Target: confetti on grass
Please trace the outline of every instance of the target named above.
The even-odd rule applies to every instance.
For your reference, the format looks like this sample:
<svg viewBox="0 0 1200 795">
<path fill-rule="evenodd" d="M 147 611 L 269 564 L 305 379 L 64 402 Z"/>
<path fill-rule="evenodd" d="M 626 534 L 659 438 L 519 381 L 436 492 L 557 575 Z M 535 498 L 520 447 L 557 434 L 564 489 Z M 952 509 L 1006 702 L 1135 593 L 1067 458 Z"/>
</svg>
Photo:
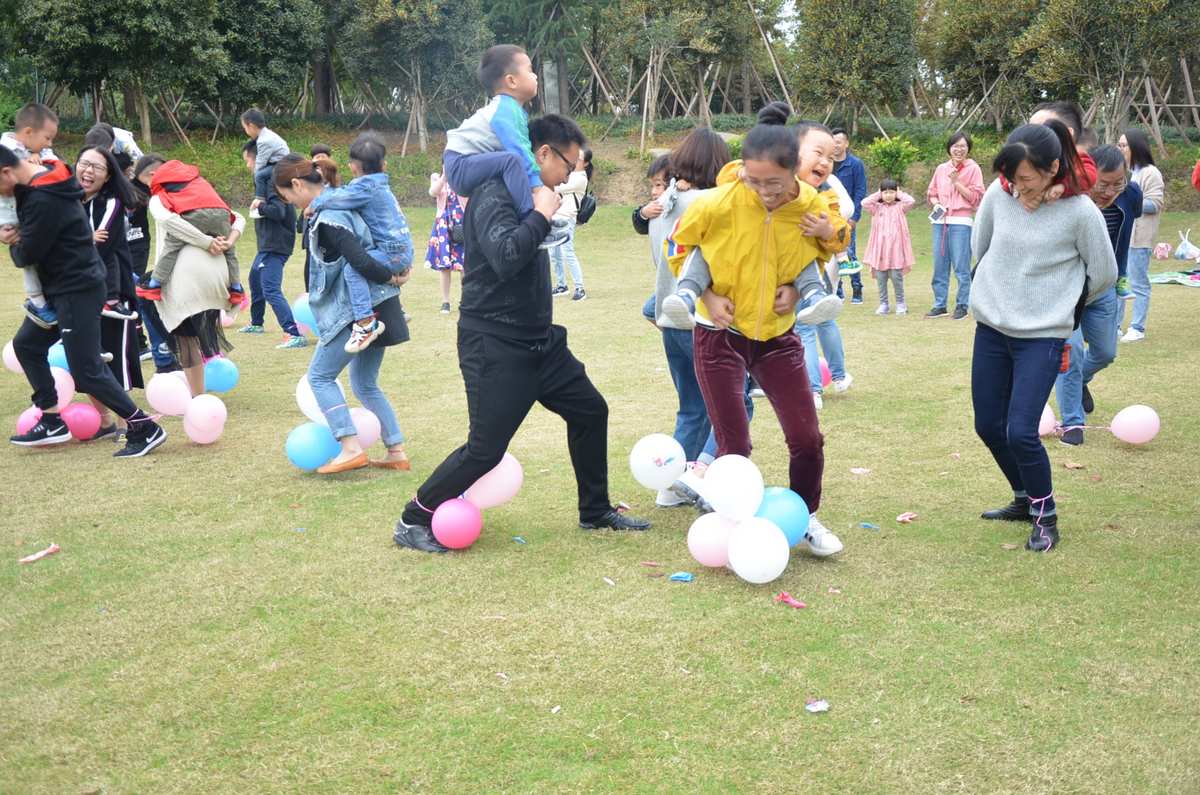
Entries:
<svg viewBox="0 0 1200 795">
<path fill-rule="evenodd" d="M 608 577 L 604 577 L 603 580 L 607 585 L 615 587 L 616 583 L 612 579 Z"/>
<path fill-rule="evenodd" d="M 916 520 L 919 516 L 914 512 L 908 511 L 896 516 L 896 522 L 903 524 L 909 524 Z"/>
<path fill-rule="evenodd" d="M 1081 470 L 1085 469 L 1085 465 L 1075 462 L 1065 462 L 1064 467 L 1069 470 Z"/>
<path fill-rule="evenodd" d="M 830 709 L 830 705 L 827 700 L 823 699 L 818 700 L 810 698 L 806 700 L 805 710 L 813 714 L 828 712 Z"/>
<path fill-rule="evenodd" d="M 690 583 L 694 580 L 694 576 L 692 573 L 680 571 L 672 574 L 669 579 L 674 582 Z"/>
<path fill-rule="evenodd" d="M 27 564 L 35 562 L 61 551 L 61 548 L 55 543 L 51 543 L 48 547 L 38 552 L 22 558 L 19 561 L 20 564 Z"/>
<path fill-rule="evenodd" d="M 859 525 L 860 528 L 869 530 L 878 531 L 881 529 L 878 525 L 872 523 L 866 522 L 860 522 Z"/>
<path fill-rule="evenodd" d="M 868 468 L 860 467 L 854 467 L 850 469 L 851 474 L 862 476 L 870 474 L 872 470 Z"/>
<path fill-rule="evenodd" d="M 519 536 L 513 536 L 512 539 L 515 543 L 522 544 L 527 544 L 528 542 L 523 537 Z"/>
<path fill-rule="evenodd" d="M 784 591 L 775 596 L 774 601 L 796 609 L 803 609 L 807 607 L 805 603 L 794 598 L 788 592 Z"/>
</svg>

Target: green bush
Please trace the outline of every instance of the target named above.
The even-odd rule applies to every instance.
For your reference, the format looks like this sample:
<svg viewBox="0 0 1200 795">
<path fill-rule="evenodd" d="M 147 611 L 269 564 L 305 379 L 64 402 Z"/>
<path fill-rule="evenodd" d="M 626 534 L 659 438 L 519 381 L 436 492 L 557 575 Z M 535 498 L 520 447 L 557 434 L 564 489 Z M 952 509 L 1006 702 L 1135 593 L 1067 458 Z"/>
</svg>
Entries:
<svg viewBox="0 0 1200 795">
<path fill-rule="evenodd" d="M 16 112 L 24 105 L 24 100 L 19 96 L 9 93 L 0 87 L 0 131 L 6 131 L 14 129 L 14 119 Z"/>
<path fill-rule="evenodd" d="M 881 138 L 876 140 L 867 147 L 868 159 L 872 165 L 883 171 L 885 175 L 903 183 L 909 166 L 916 162 L 920 156 L 921 152 L 913 143 L 903 136 L 894 136 L 890 140 Z"/>
<path fill-rule="evenodd" d="M 742 153 L 744 136 L 740 135 L 730 139 L 726 142 L 732 159 L 736 160 L 742 158 Z"/>
</svg>

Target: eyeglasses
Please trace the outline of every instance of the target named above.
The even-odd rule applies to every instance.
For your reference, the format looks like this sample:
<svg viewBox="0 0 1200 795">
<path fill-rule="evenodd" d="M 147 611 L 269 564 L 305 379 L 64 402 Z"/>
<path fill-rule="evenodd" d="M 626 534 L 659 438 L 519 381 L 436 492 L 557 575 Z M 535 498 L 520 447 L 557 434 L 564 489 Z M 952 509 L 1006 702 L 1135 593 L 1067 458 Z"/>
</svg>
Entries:
<svg viewBox="0 0 1200 795">
<path fill-rule="evenodd" d="M 574 170 L 575 166 L 565 155 L 556 148 L 547 144 L 547 148 L 554 152 L 562 161 L 567 166 L 568 170 Z"/>
<path fill-rule="evenodd" d="M 784 180 L 774 179 L 760 181 L 743 174 L 742 179 L 743 183 L 755 191 L 760 191 L 775 194 L 783 192 L 787 187 L 789 182 Z"/>
<path fill-rule="evenodd" d="M 1098 192 L 1105 193 L 1117 193 L 1123 191 L 1127 186 L 1127 180 L 1123 178 L 1115 182 L 1105 182 L 1099 181 L 1095 183 L 1095 188 Z"/>
<path fill-rule="evenodd" d="M 91 171 L 97 174 L 105 174 L 108 170 L 108 165 L 101 163 L 93 163 L 95 162 L 81 160 L 77 164 L 76 169 L 77 173 L 87 170 Z"/>
</svg>

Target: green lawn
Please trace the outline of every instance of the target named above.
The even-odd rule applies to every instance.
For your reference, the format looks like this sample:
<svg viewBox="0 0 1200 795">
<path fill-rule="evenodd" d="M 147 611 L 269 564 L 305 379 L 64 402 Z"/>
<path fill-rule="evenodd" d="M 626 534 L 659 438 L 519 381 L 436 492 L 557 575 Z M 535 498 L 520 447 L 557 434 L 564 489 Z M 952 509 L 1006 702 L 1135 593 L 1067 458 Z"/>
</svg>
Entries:
<svg viewBox="0 0 1200 795">
<path fill-rule="evenodd" d="M 912 216 L 919 264 L 909 279 L 909 317 L 874 317 L 874 285 L 864 307 L 847 307 L 841 319 L 854 389 L 826 400 L 825 519 L 847 547 L 832 561 L 797 555 L 780 581 L 758 588 L 691 562 L 683 539 L 694 513 L 659 509 L 628 472 L 626 454 L 638 437 L 673 428 L 674 399 L 658 335 L 638 314 L 653 281 L 644 240 L 630 231 L 627 208 L 606 207 L 579 235 L 590 300 L 557 300 L 556 314 L 610 405 L 611 492 L 656 523 L 647 535 L 586 534 L 576 528 L 575 491 L 561 420 L 537 407 L 512 444 L 527 480 L 515 502 L 487 513 L 483 539 L 468 553 L 434 558 L 394 548 L 391 527 L 416 485 L 465 437 L 465 403 L 454 351 L 454 317 L 439 316 L 436 277 L 422 270 L 405 291 L 414 342 L 388 352 L 382 379 L 409 437 L 414 473 L 359 472 L 333 478 L 301 474 L 283 456 L 284 436 L 303 419 L 291 395 L 312 351 L 274 351 L 279 336 L 233 337 L 242 383 L 229 395 L 225 438 L 208 449 L 189 444 L 178 420 L 167 420 L 170 441 L 146 460 L 115 462 L 106 442 L 41 451 L 0 449 L 0 547 L 0 784 L 0 792 L 796 791 L 849 792 L 1195 792 L 1200 790 L 1200 703 L 1196 464 L 1200 457 L 1200 419 L 1193 403 L 1200 352 L 1193 338 L 1200 291 L 1156 286 L 1147 341 L 1120 347 L 1120 359 L 1095 381 L 1098 425 L 1128 404 L 1146 402 L 1161 413 L 1164 430 L 1152 444 L 1135 450 L 1096 430 L 1078 450 L 1051 443 L 1063 546 L 1045 557 L 1018 551 L 1024 528 L 983 523 L 974 517 L 1010 497 L 1004 480 L 973 433 L 968 386 L 972 324 L 920 319 L 931 303 L 929 225 Z M 776 419 L 764 402 L 754 421 L 756 460 L 771 484 L 786 484 L 786 456 Z M 0 415 L 8 428 L 29 401 L 23 378 L 0 372 Z M 16 329 L 20 276 L 4 267 L 0 328 Z M 698 575 L 691 585 L 651 577 L 644 560 Z M 27 567 L 15 561 L 53 541 L 63 553 Z M 1172 241 L 1195 217 L 1171 215 L 1159 238 Z M 782 589 L 809 603 L 796 611 L 772 603 Z M 299 256 L 288 266 L 288 296 L 301 292 Z M 805 713 L 805 698 L 827 698 L 828 714 Z M 421 237 L 433 212 L 416 209 L 410 219 Z M 894 520 L 908 509 L 921 515 L 912 526 Z"/>
</svg>

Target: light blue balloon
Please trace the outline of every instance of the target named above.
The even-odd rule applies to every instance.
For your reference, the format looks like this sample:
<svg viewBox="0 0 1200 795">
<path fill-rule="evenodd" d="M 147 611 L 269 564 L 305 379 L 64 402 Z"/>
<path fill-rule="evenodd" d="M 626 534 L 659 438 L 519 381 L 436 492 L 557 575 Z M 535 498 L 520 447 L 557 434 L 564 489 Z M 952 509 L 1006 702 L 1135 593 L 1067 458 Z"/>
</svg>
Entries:
<svg viewBox="0 0 1200 795">
<path fill-rule="evenodd" d="M 309 304 L 308 295 L 303 295 L 296 299 L 291 308 L 295 321 L 315 330 L 317 326 L 315 315 Z"/>
<path fill-rule="evenodd" d="M 794 547 L 803 539 L 809 525 L 810 513 L 805 501 L 797 494 L 789 489 L 780 487 L 770 487 L 765 489 L 763 499 L 756 516 L 767 519 L 775 524 L 784 532 L 790 546 Z"/>
<path fill-rule="evenodd" d="M 239 380 L 239 371 L 237 365 L 227 358 L 220 357 L 212 359 L 206 363 L 204 373 L 206 389 L 211 392 L 223 393 L 232 390 L 237 384 Z"/>
<path fill-rule="evenodd" d="M 305 471 L 312 471 L 325 464 L 340 452 L 340 446 L 328 427 L 311 422 L 296 427 L 288 436 L 285 445 L 286 455 L 292 464 Z"/>
<path fill-rule="evenodd" d="M 67 358 L 63 344 L 60 340 L 49 348 L 47 356 L 50 367 L 59 367 L 69 372 L 69 368 Z"/>
</svg>

